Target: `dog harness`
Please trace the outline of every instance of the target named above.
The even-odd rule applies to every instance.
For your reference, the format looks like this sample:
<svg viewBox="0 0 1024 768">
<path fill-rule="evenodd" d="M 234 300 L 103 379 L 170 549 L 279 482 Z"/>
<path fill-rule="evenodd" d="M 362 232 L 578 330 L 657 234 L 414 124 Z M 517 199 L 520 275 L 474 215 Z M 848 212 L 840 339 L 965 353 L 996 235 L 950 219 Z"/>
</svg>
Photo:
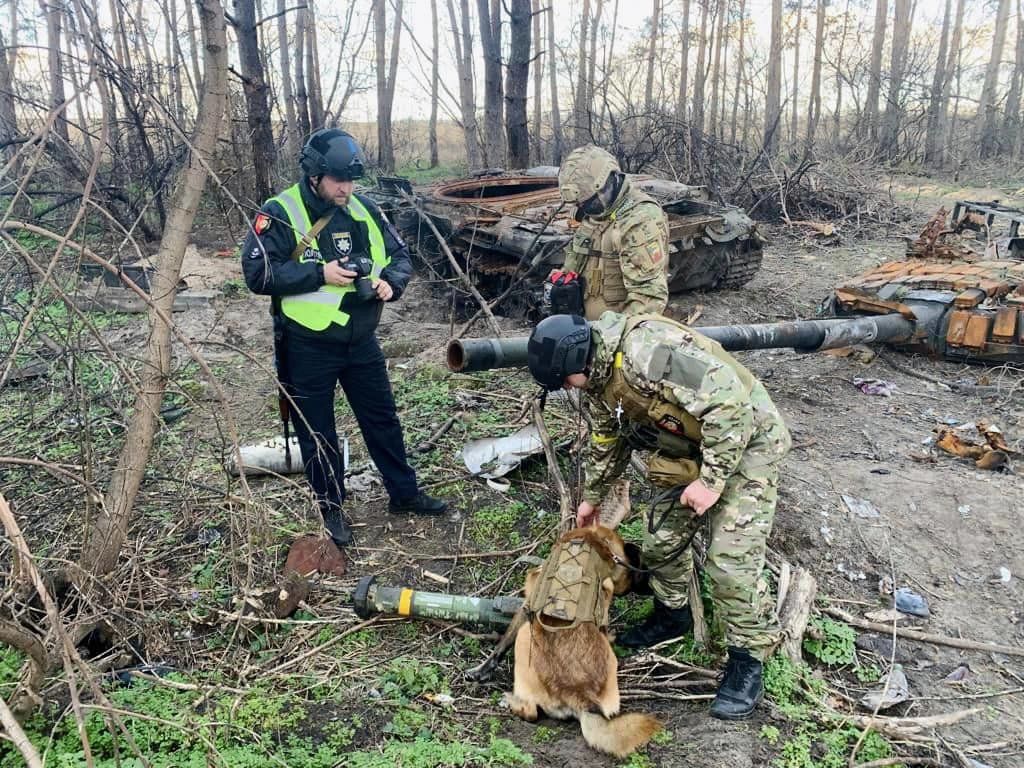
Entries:
<svg viewBox="0 0 1024 768">
<path fill-rule="evenodd" d="M 556 544 L 542 567 L 540 578 L 526 605 L 527 615 L 547 631 L 559 631 L 573 628 L 584 622 L 592 622 L 602 630 L 607 629 L 607 611 L 601 600 L 601 586 L 604 579 L 610 576 L 614 567 L 590 542 L 582 539 L 572 539 Z"/>
</svg>

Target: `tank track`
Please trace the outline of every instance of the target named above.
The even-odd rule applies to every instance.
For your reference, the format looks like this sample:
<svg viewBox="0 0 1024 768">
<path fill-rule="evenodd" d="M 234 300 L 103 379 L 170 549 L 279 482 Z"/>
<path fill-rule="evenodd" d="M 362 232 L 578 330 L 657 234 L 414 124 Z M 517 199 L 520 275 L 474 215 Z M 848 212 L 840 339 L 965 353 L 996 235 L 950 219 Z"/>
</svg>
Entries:
<svg viewBox="0 0 1024 768">
<path fill-rule="evenodd" d="M 669 288 L 671 295 L 697 290 L 716 290 L 740 288 L 752 279 L 760 269 L 763 253 L 761 242 L 753 238 L 728 242 L 704 244 L 673 254 L 669 275 Z"/>
</svg>

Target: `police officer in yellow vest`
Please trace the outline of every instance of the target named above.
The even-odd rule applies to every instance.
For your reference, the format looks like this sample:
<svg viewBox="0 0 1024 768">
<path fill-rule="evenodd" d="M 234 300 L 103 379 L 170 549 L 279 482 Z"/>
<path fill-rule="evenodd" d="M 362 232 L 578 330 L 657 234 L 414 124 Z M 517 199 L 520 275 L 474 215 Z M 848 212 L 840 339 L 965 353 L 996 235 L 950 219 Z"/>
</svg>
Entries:
<svg viewBox="0 0 1024 768">
<path fill-rule="evenodd" d="M 279 353 L 279 373 L 299 411 L 292 420 L 299 440 L 306 475 L 316 495 L 328 531 L 339 547 L 351 543 L 352 534 L 342 515 L 344 474 L 334 416 L 334 392 L 339 382 L 360 427 L 366 445 L 390 495 L 390 512 L 429 515 L 443 514 L 448 505 L 421 492 L 409 464 L 383 355 L 374 333 L 385 302 L 399 299 L 412 273 L 408 249 L 392 225 L 372 201 L 353 192 L 354 180 L 363 177 L 362 151 L 351 135 L 338 128 L 314 131 L 303 148 L 300 159 L 303 178 L 263 205 L 242 248 L 242 265 L 247 285 L 253 292 L 272 296 L 272 311 L 284 334 Z"/>
</svg>

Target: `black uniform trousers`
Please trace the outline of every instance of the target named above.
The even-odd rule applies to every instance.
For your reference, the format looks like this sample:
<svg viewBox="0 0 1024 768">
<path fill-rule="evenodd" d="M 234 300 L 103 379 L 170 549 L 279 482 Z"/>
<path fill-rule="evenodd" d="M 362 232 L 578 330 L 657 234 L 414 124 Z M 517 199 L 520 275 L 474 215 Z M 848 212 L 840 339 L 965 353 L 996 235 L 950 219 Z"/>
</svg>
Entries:
<svg viewBox="0 0 1024 768">
<path fill-rule="evenodd" d="M 340 384 L 356 418 L 371 458 L 381 473 L 386 490 L 395 502 L 415 497 L 418 491 L 415 473 L 408 463 L 400 424 L 382 350 L 373 333 L 354 343 L 341 343 L 335 339 L 319 339 L 286 330 L 289 389 L 300 414 L 293 414 L 292 422 L 299 441 L 306 475 L 318 501 L 322 515 L 339 509 L 345 497 L 343 464 L 335 422 L 334 401 L 336 384 Z"/>
</svg>

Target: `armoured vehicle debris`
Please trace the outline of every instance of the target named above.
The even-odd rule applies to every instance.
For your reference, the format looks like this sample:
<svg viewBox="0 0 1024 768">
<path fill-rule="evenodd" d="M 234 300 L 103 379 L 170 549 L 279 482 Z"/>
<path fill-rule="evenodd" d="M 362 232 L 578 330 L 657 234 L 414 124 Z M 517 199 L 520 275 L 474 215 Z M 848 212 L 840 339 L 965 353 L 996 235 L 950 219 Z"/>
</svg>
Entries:
<svg viewBox="0 0 1024 768">
<path fill-rule="evenodd" d="M 884 263 L 840 285 L 822 304 L 822 318 L 760 325 L 734 325 L 696 328 L 730 351 L 787 347 L 806 352 L 845 347 L 860 343 L 883 342 L 905 351 L 920 352 L 957 361 L 984 364 L 1024 361 L 1024 241 L 1018 234 L 1024 211 L 976 203 L 958 203 L 951 230 L 944 230 L 945 213 L 935 216 L 919 239 L 909 245 L 907 260 Z M 448 346 L 448 365 L 454 372 L 526 365 L 526 337 L 509 339 L 455 339 Z M 962 223 L 976 221 L 980 214 L 985 237 L 984 254 L 973 251 L 966 240 L 959 244 L 946 242 L 948 234 L 972 228 Z M 999 219 L 1009 219 L 1006 235 L 993 237 Z"/>
<path fill-rule="evenodd" d="M 553 268 L 560 267 L 576 226 L 568 207 L 561 207 L 556 166 L 542 166 L 517 174 L 498 173 L 439 183 L 415 192 L 407 179 L 383 176 L 368 194 L 379 204 L 429 270 L 448 278 L 454 274 L 451 265 L 430 229 L 423 222 L 417 207 L 430 217 L 464 271 L 484 298 L 491 301 L 507 293 L 496 312 L 534 320 L 540 318 L 541 282 Z M 704 188 L 631 173 L 631 182 L 659 202 L 668 215 L 670 244 L 669 287 L 671 292 L 743 287 L 761 266 L 764 241 L 753 221 L 738 207 L 713 204 Z"/>
</svg>

